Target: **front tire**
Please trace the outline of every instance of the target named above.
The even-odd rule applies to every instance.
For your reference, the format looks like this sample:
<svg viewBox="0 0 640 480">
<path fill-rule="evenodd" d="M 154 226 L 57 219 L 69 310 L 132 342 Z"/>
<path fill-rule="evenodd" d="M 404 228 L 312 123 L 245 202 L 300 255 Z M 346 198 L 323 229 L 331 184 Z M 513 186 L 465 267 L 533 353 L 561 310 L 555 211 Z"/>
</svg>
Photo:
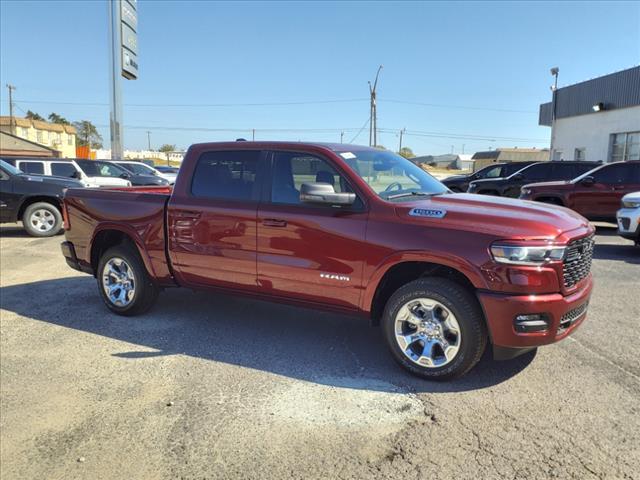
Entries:
<svg viewBox="0 0 640 480">
<path fill-rule="evenodd" d="M 471 370 L 481 358 L 487 343 L 487 332 L 482 312 L 474 295 L 455 282 L 438 277 L 427 277 L 410 282 L 396 291 L 387 302 L 382 321 L 384 335 L 393 357 L 400 365 L 413 374 L 429 380 L 447 380 L 459 377 Z"/>
<path fill-rule="evenodd" d="M 56 235 L 61 230 L 63 221 L 61 213 L 55 205 L 47 202 L 37 202 L 28 206 L 25 210 L 22 219 L 23 226 L 29 235 L 37 237 L 48 237 Z"/>
<path fill-rule="evenodd" d="M 119 315 L 128 316 L 138 315 L 147 311 L 152 307 L 157 298 L 159 289 L 152 281 L 137 250 L 131 244 L 123 244 L 108 249 L 100 259 L 96 276 L 99 290 L 102 300 L 110 310 Z"/>
</svg>

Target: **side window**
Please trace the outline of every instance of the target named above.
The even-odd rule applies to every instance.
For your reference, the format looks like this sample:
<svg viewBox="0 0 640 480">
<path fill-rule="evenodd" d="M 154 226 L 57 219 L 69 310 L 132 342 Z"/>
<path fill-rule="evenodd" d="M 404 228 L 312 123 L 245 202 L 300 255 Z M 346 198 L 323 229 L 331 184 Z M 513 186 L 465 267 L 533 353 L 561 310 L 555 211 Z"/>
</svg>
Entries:
<svg viewBox="0 0 640 480">
<path fill-rule="evenodd" d="M 609 184 L 614 184 L 625 183 L 631 179 L 632 173 L 632 164 L 615 164 L 603 168 L 594 173 L 594 178 L 596 183 Z"/>
<path fill-rule="evenodd" d="M 246 201 L 259 199 L 257 188 L 259 184 L 256 180 L 256 174 L 261 151 L 255 151 L 222 151 L 208 152 L 201 155 L 195 169 L 192 182 L 191 191 L 194 196 L 199 197 Z"/>
<path fill-rule="evenodd" d="M 569 180 L 574 178 L 578 175 L 576 173 L 575 165 L 571 164 L 555 163 L 553 166 L 553 178 L 556 180 Z"/>
<path fill-rule="evenodd" d="M 530 181 L 546 180 L 549 176 L 550 172 L 550 164 L 537 164 L 531 166 L 527 168 L 521 172 L 525 180 Z"/>
<path fill-rule="evenodd" d="M 19 167 L 24 173 L 31 174 L 44 174 L 44 164 L 40 162 L 21 162 Z"/>
<path fill-rule="evenodd" d="M 286 152 L 277 152 L 274 157 L 272 176 L 271 198 L 273 203 L 300 204 L 300 189 L 302 184 L 316 182 L 327 183 L 333 186 L 336 192 L 351 191 L 348 185 L 335 169 L 324 160 L 309 154 Z"/>
<path fill-rule="evenodd" d="M 4 171 L 0 169 L 0 180 L 7 180 L 9 179 L 9 175 L 4 172 Z"/>
<path fill-rule="evenodd" d="M 526 167 L 528 165 L 524 165 L 519 162 L 514 162 L 509 164 L 508 164 L 503 167 L 504 171 L 503 175 L 501 176 L 509 176 L 514 173 Z"/>
<path fill-rule="evenodd" d="M 497 178 L 503 176 L 502 173 L 504 167 L 500 166 L 496 166 L 496 167 L 490 169 L 486 171 L 482 177 L 483 178 Z"/>
<path fill-rule="evenodd" d="M 51 165 L 51 171 L 52 175 L 56 176 L 73 177 L 76 172 L 75 167 L 71 163 L 53 162 Z"/>
</svg>

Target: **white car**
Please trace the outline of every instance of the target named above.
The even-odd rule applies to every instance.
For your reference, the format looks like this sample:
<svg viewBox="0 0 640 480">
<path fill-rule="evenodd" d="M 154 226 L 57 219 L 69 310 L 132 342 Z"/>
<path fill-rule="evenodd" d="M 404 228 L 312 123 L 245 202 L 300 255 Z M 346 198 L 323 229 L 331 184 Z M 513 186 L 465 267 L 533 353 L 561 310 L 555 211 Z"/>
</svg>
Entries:
<svg viewBox="0 0 640 480">
<path fill-rule="evenodd" d="M 164 173 L 147 164 L 142 162 L 134 161 L 123 160 L 114 162 L 129 171 L 135 174 L 144 175 L 151 175 L 158 176 L 167 180 L 171 185 L 175 184 L 177 174 L 168 173 Z"/>
<path fill-rule="evenodd" d="M 619 235 L 623 237 L 635 241 L 637 245 L 640 244 L 640 191 L 627 194 L 622 198 L 622 208 L 616 213 Z"/>
<path fill-rule="evenodd" d="M 98 163 L 103 164 L 107 162 L 96 162 L 91 160 L 75 159 L 47 158 L 48 159 L 25 158 L 23 159 L 9 159 L 10 163 L 25 173 L 34 175 L 59 176 L 74 178 L 82 182 L 85 187 L 94 187 L 131 186 L 131 182 L 116 175 L 107 175 L 97 167 Z M 83 167 L 86 164 L 90 168 Z"/>
</svg>

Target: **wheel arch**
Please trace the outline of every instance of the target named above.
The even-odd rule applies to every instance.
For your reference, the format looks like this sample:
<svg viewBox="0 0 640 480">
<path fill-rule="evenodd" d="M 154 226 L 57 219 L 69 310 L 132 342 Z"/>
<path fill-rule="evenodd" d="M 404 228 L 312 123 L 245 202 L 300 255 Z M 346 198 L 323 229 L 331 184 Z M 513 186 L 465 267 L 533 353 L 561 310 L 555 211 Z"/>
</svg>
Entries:
<svg viewBox="0 0 640 480">
<path fill-rule="evenodd" d="M 62 216 L 62 200 L 54 196 L 38 195 L 35 196 L 31 196 L 24 198 L 18 209 L 17 215 L 16 216 L 17 220 L 21 220 L 24 214 L 26 209 L 31 205 L 35 203 L 41 202 L 48 203 L 52 205 L 57 208 Z"/>
<path fill-rule="evenodd" d="M 379 325 L 384 308 L 389 297 L 404 284 L 422 277 L 433 276 L 447 278 L 474 292 L 478 289 L 487 288 L 485 281 L 478 271 L 462 259 L 452 258 L 447 259 L 416 254 L 403 253 L 389 259 L 376 269 L 364 291 L 362 303 L 362 308 L 369 316 L 373 325 Z"/>
<path fill-rule="evenodd" d="M 104 225 L 103 227 L 96 229 L 92 238 L 90 246 L 90 261 L 95 277 L 97 273 L 98 264 L 103 253 L 110 248 L 123 244 L 128 244 L 135 248 L 143 262 L 144 266 L 151 277 L 154 278 L 154 271 L 151 261 L 146 252 L 142 240 L 137 234 L 122 226 L 108 225 Z"/>
</svg>

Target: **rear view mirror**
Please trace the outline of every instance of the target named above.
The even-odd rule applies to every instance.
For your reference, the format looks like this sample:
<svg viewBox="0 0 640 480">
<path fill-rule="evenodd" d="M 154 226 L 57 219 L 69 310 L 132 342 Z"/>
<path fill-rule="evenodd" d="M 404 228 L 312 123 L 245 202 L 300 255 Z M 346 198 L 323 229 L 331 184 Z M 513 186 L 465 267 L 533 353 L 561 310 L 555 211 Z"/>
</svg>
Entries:
<svg viewBox="0 0 640 480">
<path fill-rule="evenodd" d="M 585 176 L 580 182 L 582 185 L 589 186 L 593 185 L 595 182 L 595 180 L 593 176 Z"/>
<path fill-rule="evenodd" d="M 340 192 L 336 192 L 333 186 L 328 183 L 321 183 L 305 183 L 301 184 L 300 197 L 301 202 L 306 203 L 310 203 L 332 205 L 350 205 L 355 202 L 356 196 L 354 193 Z"/>
</svg>

